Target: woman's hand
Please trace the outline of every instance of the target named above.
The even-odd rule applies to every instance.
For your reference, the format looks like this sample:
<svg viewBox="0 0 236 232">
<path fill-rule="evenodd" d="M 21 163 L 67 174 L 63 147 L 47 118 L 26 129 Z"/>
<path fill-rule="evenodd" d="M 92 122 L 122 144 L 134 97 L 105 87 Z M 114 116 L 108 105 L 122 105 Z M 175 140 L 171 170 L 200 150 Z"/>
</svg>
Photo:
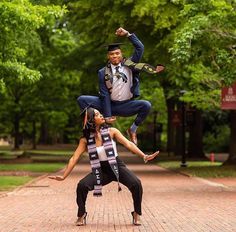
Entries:
<svg viewBox="0 0 236 232">
<path fill-rule="evenodd" d="M 146 163 L 151 160 L 155 158 L 159 153 L 159 151 L 156 151 L 156 152 L 150 155 L 145 155 L 143 158 L 144 162 Z"/>
<path fill-rule="evenodd" d="M 48 178 L 53 179 L 59 181 L 63 181 L 65 178 L 62 176 L 48 176 Z"/>
</svg>

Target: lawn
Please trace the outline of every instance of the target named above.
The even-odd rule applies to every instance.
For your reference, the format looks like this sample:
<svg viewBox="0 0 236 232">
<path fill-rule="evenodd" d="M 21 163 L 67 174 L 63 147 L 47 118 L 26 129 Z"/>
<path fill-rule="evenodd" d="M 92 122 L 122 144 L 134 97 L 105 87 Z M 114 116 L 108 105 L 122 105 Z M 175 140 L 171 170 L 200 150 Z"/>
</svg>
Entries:
<svg viewBox="0 0 236 232">
<path fill-rule="evenodd" d="M 0 171 L 8 171 L 12 172 L 17 171 L 24 171 L 33 172 L 46 173 L 50 173 L 55 172 L 64 167 L 65 167 L 65 163 L 31 163 L 27 164 L 0 164 Z M 0 176 L 0 191 L 8 191 L 13 189 L 18 186 L 22 185 L 33 179 L 33 177 L 27 176 Z"/>
<path fill-rule="evenodd" d="M 32 177 L 24 176 L 0 176 L 0 191 L 9 191 L 17 187 L 18 186 L 22 185 L 33 179 Z"/>
<path fill-rule="evenodd" d="M 66 166 L 65 165 L 64 163 L 28 163 L 26 164 L 0 164 L 0 171 L 22 171 L 39 172 L 48 172 L 46 173 L 54 172 Z"/>
<path fill-rule="evenodd" d="M 61 156 L 59 155 L 64 156 L 72 156 L 74 152 L 75 151 L 70 150 L 72 151 L 65 150 L 67 151 L 63 150 L 28 150 L 24 153 L 31 155 L 54 155 L 58 156 L 56 155 Z"/>
<path fill-rule="evenodd" d="M 223 163 L 219 162 L 199 161 L 191 161 L 187 162 L 187 167 L 180 167 L 180 161 L 160 161 L 159 160 L 158 165 L 168 169 L 176 171 L 187 174 L 191 176 L 194 176 L 206 178 L 213 177 L 217 178 L 224 177 L 236 177 L 236 167 L 232 165 L 233 166 L 226 166 L 221 164 Z"/>
</svg>

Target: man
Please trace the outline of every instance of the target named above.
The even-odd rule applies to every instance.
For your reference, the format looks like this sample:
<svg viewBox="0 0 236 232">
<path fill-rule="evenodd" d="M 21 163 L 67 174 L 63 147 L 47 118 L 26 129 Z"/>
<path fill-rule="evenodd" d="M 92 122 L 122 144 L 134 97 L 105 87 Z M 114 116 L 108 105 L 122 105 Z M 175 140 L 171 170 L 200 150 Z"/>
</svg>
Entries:
<svg viewBox="0 0 236 232">
<path fill-rule="evenodd" d="M 137 115 L 132 125 L 127 130 L 131 141 L 137 145 L 137 136 L 136 132 L 138 127 L 146 118 L 151 108 L 151 102 L 144 100 L 135 100 L 135 98 L 139 96 L 139 75 L 140 71 L 146 69 L 146 72 L 150 67 L 146 64 L 142 65 L 141 69 L 135 68 L 135 65 L 141 60 L 144 50 L 144 46 L 135 34 L 131 34 L 126 30 L 120 27 L 116 31 L 116 35 L 122 37 L 126 36 L 134 47 L 134 53 L 126 62 L 123 57 L 120 47 L 121 43 L 117 43 L 108 45 L 108 54 L 107 52 L 108 62 L 106 66 L 98 71 L 100 97 L 82 95 L 77 99 L 81 110 L 90 105 L 102 112 L 105 118 L 107 123 L 112 123 L 117 119 L 113 116 L 122 116 L 126 117 L 134 115 Z M 159 65 L 156 69 L 155 73 L 162 71 L 164 67 Z M 129 66 L 125 64 L 129 64 Z"/>
</svg>

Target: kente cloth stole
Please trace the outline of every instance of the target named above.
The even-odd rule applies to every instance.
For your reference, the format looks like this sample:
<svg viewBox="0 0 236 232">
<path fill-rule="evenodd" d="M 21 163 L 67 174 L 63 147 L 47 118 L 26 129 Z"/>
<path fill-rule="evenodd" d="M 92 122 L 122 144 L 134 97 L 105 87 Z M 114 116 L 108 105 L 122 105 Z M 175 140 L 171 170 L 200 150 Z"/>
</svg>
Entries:
<svg viewBox="0 0 236 232">
<path fill-rule="evenodd" d="M 96 183 L 94 186 L 94 190 L 93 195 L 96 196 L 102 196 L 102 182 L 101 184 L 102 179 L 102 175 L 101 166 L 96 147 L 95 135 L 94 134 L 90 134 L 90 136 L 87 142 L 87 145 L 92 171 L 96 179 Z M 108 160 L 109 164 L 112 170 L 115 175 L 118 182 L 118 191 L 122 190 L 121 189 L 119 182 L 119 173 L 118 166 L 116 160 L 115 153 L 113 147 L 112 140 L 111 138 L 107 127 L 104 127 L 100 129 L 100 131 L 104 147 Z"/>
<path fill-rule="evenodd" d="M 122 61 L 122 65 L 123 65 L 130 68 L 132 70 L 140 72 L 143 71 L 150 74 L 155 74 L 157 73 L 156 68 L 146 63 L 136 63 L 134 62 L 130 59 L 124 59 L 123 63 Z M 105 68 L 105 83 L 108 90 L 111 95 L 112 89 L 113 77 L 111 69 L 111 64 L 108 62 Z M 127 77 L 122 75 L 124 73 L 120 73 L 121 78 L 122 76 L 123 81 L 127 82 Z"/>
</svg>

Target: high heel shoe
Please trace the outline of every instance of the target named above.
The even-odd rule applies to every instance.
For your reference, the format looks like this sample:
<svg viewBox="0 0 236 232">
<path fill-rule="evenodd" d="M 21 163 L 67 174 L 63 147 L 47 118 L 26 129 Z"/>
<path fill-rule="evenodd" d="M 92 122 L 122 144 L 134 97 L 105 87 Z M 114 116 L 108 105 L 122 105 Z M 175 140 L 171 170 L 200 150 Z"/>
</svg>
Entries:
<svg viewBox="0 0 236 232">
<path fill-rule="evenodd" d="M 78 217 L 78 218 L 75 224 L 77 225 L 75 226 L 81 226 L 86 225 L 86 221 L 87 213 L 86 211 L 81 217 Z"/>
<path fill-rule="evenodd" d="M 140 226 L 141 225 L 140 216 L 140 215 L 133 211 L 134 212 L 131 212 L 132 217 L 133 221 L 133 225 Z"/>
</svg>

